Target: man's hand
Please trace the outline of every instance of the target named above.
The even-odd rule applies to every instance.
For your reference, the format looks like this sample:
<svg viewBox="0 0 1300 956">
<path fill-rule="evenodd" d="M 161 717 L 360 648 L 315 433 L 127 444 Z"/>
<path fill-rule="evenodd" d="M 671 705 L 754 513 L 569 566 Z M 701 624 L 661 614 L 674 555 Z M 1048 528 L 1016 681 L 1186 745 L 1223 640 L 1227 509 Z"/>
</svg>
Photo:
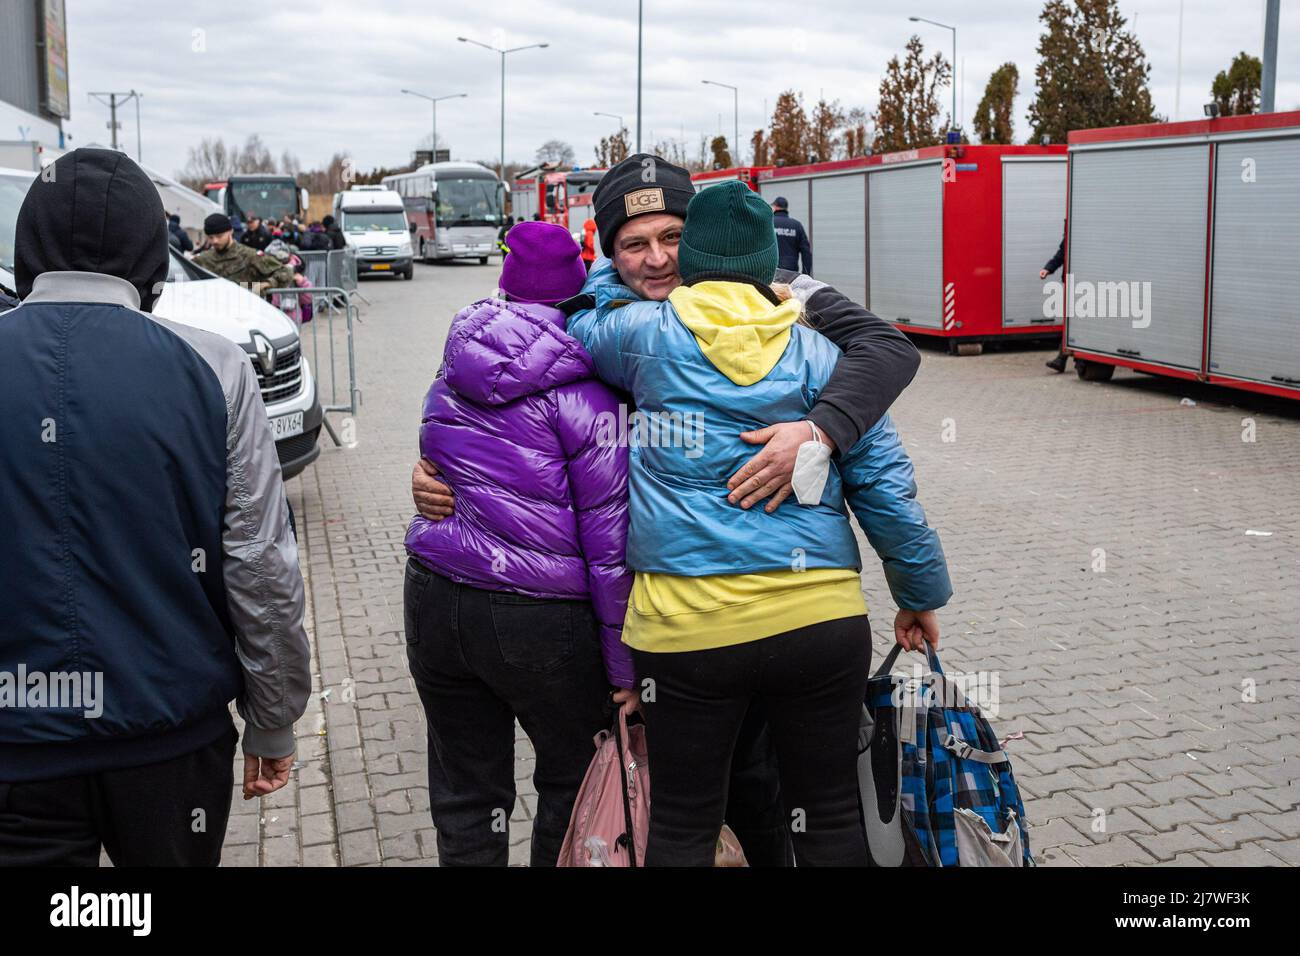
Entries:
<svg viewBox="0 0 1300 956">
<path fill-rule="evenodd" d="M 615 704 L 620 706 L 624 715 L 629 717 L 640 709 L 640 696 L 636 690 L 620 688 L 612 692 L 612 698 Z"/>
<path fill-rule="evenodd" d="M 792 492 L 791 481 L 799 449 L 803 443 L 812 439 L 812 431 L 807 421 L 781 423 L 753 431 L 741 433 L 740 437 L 747 443 L 765 445 L 762 450 L 742 466 L 728 482 L 728 501 L 747 510 L 766 497 L 773 496 L 764 508 L 767 513 L 773 512 Z M 835 452 L 835 443 L 822 431 L 821 442 Z"/>
<path fill-rule="evenodd" d="M 934 648 L 938 647 L 940 636 L 940 628 L 936 611 L 916 611 L 903 609 L 898 611 L 894 624 L 896 642 L 906 650 L 924 650 L 924 643 L 928 642 Z"/>
<path fill-rule="evenodd" d="M 1046 279 L 1049 274 L 1046 269 L 1040 269 L 1039 276 L 1040 280 Z"/>
<path fill-rule="evenodd" d="M 244 755 L 243 799 L 247 800 L 268 795 L 282 788 L 287 783 L 295 759 L 293 754 L 282 758 L 261 758 L 246 754 Z"/>
<path fill-rule="evenodd" d="M 417 462 L 412 475 L 412 498 L 419 514 L 430 520 L 440 521 L 454 512 L 454 496 L 451 489 L 436 478 L 440 473 L 434 464 L 421 457 Z"/>
</svg>

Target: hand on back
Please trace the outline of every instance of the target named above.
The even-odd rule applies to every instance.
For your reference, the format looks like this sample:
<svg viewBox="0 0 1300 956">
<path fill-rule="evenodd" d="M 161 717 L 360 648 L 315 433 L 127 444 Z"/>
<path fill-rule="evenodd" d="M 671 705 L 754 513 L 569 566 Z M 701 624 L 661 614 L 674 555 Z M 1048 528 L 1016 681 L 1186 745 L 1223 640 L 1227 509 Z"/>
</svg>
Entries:
<svg viewBox="0 0 1300 956">
<path fill-rule="evenodd" d="M 422 458 L 417 461 L 412 474 L 412 497 L 418 513 L 429 520 L 440 521 L 454 512 L 454 496 L 451 489 L 436 478 L 440 473 L 436 466 L 426 459 Z"/>
</svg>

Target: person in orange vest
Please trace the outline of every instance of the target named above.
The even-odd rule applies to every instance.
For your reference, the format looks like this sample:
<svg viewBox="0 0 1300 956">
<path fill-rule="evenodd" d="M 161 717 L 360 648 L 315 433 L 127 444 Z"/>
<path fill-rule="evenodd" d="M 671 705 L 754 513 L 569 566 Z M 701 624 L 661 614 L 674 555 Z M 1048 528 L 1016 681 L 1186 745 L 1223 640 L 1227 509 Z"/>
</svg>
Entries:
<svg viewBox="0 0 1300 956">
<path fill-rule="evenodd" d="M 597 257 L 595 249 L 595 237 L 597 229 L 595 219 L 590 217 L 583 224 L 583 239 L 581 245 L 581 258 L 589 272 Z"/>
</svg>

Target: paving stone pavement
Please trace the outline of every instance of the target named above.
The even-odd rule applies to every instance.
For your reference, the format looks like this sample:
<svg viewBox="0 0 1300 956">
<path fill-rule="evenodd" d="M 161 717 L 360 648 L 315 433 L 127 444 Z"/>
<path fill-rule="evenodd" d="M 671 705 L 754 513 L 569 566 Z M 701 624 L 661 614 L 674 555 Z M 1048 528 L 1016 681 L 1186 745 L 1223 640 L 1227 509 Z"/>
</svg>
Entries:
<svg viewBox="0 0 1300 956">
<path fill-rule="evenodd" d="M 956 594 L 942 614 L 944 667 L 974 680 L 1001 736 L 1024 734 L 1008 743 L 1024 795 L 1035 857 L 1044 865 L 1300 865 L 1300 597 L 1293 585 L 1300 575 L 1300 406 L 1119 371 L 1112 382 L 1091 384 L 1044 369 L 1045 351 L 1015 350 L 958 358 L 924 347 L 922 369 L 892 413 L 914 461 L 928 518 L 942 535 Z M 405 865 L 437 862 L 428 808 L 423 717 L 405 662 L 402 610 L 403 546 L 421 400 L 437 366 L 450 319 L 458 307 L 493 290 L 499 266 L 491 265 L 417 266 L 415 281 L 365 281 L 361 290 L 371 301 L 356 332 L 358 378 L 365 397 L 354 422 L 356 447 L 335 448 L 325 440 L 319 462 L 287 486 L 297 518 L 314 656 L 314 694 L 299 728 L 299 768 L 286 789 L 261 802 L 234 800 L 223 865 Z M 511 863 L 525 864 L 535 799 L 530 745 L 518 731 Z M 893 608 L 878 563 L 864 542 L 864 590 L 873 613 L 876 658 L 886 651 Z"/>
</svg>

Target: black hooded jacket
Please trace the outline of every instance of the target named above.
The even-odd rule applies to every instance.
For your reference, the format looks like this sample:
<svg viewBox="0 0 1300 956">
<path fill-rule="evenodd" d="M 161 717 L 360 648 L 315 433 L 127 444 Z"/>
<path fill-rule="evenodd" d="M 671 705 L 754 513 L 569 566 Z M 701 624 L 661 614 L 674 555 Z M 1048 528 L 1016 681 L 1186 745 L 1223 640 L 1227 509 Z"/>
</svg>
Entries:
<svg viewBox="0 0 1300 956">
<path fill-rule="evenodd" d="M 139 292 L 142 311 L 151 312 L 168 272 L 168 230 L 160 197 L 150 178 L 123 153 L 104 149 L 80 148 L 64 155 L 35 179 L 18 214 L 15 242 L 15 276 L 19 298 L 26 298 L 36 277 L 44 272 L 71 271 L 102 273 L 126 280 Z"/>
<path fill-rule="evenodd" d="M 293 722 L 302 714 L 311 686 L 302 586 L 274 441 L 255 371 L 247 351 L 225 337 L 140 311 L 153 306 L 165 283 L 169 254 L 161 201 L 149 178 L 124 154 L 81 148 L 63 156 L 31 185 L 17 221 L 15 272 L 23 303 L 0 318 L 0 530 L 0 675 L 20 666 L 66 688 L 58 699 L 0 712 L 0 784 L 69 777 L 158 763 L 192 752 L 231 732 L 229 701 L 239 700 L 246 753 L 275 758 L 294 752 Z M 102 687 L 93 698 L 69 690 L 74 675 L 83 688 Z"/>
</svg>

